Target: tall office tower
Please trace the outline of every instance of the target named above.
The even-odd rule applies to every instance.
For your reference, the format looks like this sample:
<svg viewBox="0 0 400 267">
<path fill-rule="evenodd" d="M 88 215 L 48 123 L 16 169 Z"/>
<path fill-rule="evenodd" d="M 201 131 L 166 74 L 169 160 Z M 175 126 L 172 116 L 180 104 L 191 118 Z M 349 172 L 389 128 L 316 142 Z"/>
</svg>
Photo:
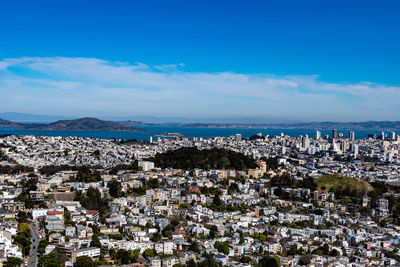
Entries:
<svg viewBox="0 0 400 267">
<path fill-rule="evenodd" d="M 350 141 L 354 141 L 355 139 L 355 135 L 354 131 L 350 131 L 349 133 L 349 137 Z"/>
<path fill-rule="evenodd" d="M 347 141 L 342 139 L 340 142 L 340 147 L 342 152 L 346 152 L 348 149 L 349 148 L 348 145 Z"/>
<path fill-rule="evenodd" d="M 149 143 L 153 143 L 153 140 L 151 135 L 149 138 Z"/>
<path fill-rule="evenodd" d="M 357 156 L 359 152 L 359 145 L 357 144 L 352 144 L 352 152 L 353 152 L 355 156 Z"/>
<path fill-rule="evenodd" d="M 321 132 L 317 130 L 316 129 L 315 135 L 315 139 L 319 140 L 321 137 Z"/>
<path fill-rule="evenodd" d="M 381 140 L 384 140 L 385 138 L 385 134 L 383 130 L 381 133 L 380 139 L 381 137 Z"/>
<path fill-rule="evenodd" d="M 332 138 L 335 139 L 338 137 L 337 133 L 337 129 L 333 129 L 332 132 Z"/>
<path fill-rule="evenodd" d="M 307 133 L 304 138 L 303 136 L 302 139 L 302 147 L 306 149 L 309 147 L 309 141 Z"/>
<path fill-rule="evenodd" d="M 397 140 L 396 139 L 396 133 L 395 132 L 391 132 L 390 135 L 390 139 L 393 141 Z"/>
<path fill-rule="evenodd" d="M 235 141 L 236 141 L 238 142 L 242 140 L 242 135 L 240 134 L 235 134 Z"/>
</svg>

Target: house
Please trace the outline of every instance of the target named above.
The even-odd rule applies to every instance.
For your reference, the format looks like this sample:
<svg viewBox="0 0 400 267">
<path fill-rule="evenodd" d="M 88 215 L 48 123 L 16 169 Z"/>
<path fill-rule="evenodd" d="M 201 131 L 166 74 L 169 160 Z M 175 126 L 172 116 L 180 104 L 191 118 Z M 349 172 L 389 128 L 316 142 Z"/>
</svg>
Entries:
<svg viewBox="0 0 400 267">
<path fill-rule="evenodd" d="M 70 227 L 66 227 L 65 230 L 65 235 L 69 237 L 71 237 L 75 236 L 76 232 L 76 228 L 72 226 L 68 226 Z"/>
<path fill-rule="evenodd" d="M 173 257 L 169 257 L 162 260 L 162 267 L 173 267 L 174 265 L 179 263 L 179 261 L 177 257 L 175 256 L 171 256 Z"/>
<path fill-rule="evenodd" d="M 78 250 L 73 251 L 71 257 L 72 261 L 75 262 L 77 258 L 83 256 L 87 256 L 93 259 L 94 258 L 98 258 L 100 255 L 100 248 L 94 247 L 88 247 L 90 248 L 86 248 Z"/>
<path fill-rule="evenodd" d="M 153 267 L 161 267 L 161 261 L 159 257 L 153 257 L 155 258 L 151 258 L 149 259 L 150 263 L 150 266 Z"/>
<path fill-rule="evenodd" d="M 86 218 L 91 221 L 97 221 L 99 217 L 99 211 L 97 210 L 87 210 L 86 213 Z"/>
<path fill-rule="evenodd" d="M 39 191 L 31 191 L 30 190 L 29 195 L 30 200 L 35 201 L 43 201 L 44 199 L 44 197 L 43 192 Z"/>
<path fill-rule="evenodd" d="M 41 217 L 45 217 L 47 215 L 47 211 L 49 210 L 45 209 L 32 209 L 32 216 L 33 220 L 35 220 Z"/>
<path fill-rule="evenodd" d="M 48 216 L 52 215 L 56 217 L 60 220 L 63 220 L 64 216 L 64 212 L 59 210 L 48 210 L 47 212 L 47 216 Z"/>
</svg>

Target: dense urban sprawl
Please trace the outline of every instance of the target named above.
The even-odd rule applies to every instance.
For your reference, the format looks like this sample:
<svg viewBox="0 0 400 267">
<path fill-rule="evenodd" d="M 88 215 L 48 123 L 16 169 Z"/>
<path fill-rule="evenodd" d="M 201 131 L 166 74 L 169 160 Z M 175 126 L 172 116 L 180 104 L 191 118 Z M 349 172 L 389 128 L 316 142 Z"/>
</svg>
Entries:
<svg viewBox="0 0 400 267">
<path fill-rule="evenodd" d="M 278 136 L 265 136 L 258 134 L 246 139 L 239 135 L 206 139 L 185 137 L 178 134 L 171 134 L 161 137 L 152 137 L 146 142 L 69 137 L 21 136 L 10 135 L 0 137 L 0 256 L 4 266 L 110 266 L 114 265 L 163 267 L 168 266 L 338 266 L 349 267 L 399 265 L 400 231 L 400 137 L 393 133 L 369 136 L 365 139 L 356 139 L 353 131 L 346 137 L 334 130 L 330 136 L 322 136 L 318 130 L 314 137 L 304 136 L 292 137 L 282 134 Z"/>
</svg>

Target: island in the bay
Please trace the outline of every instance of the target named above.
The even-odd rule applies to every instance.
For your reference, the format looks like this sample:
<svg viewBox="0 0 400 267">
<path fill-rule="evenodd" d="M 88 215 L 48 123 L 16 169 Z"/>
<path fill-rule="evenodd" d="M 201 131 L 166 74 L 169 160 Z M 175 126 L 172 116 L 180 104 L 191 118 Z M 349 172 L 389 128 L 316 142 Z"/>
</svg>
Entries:
<svg viewBox="0 0 400 267">
<path fill-rule="evenodd" d="M 101 119 L 85 117 L 87 118 L 83 118 L 72 120 L 61 120 L 48 124 L 36 123 L 26 124 L 9 121 L 0 119 L 0 127 L 8 127 L 18 129 L 41 130 L 69 131 L 132 131 L 144 131 L 141 129 L 137 128 L 120 124 L 116 122 L 100 120 Z"/>
</svg>

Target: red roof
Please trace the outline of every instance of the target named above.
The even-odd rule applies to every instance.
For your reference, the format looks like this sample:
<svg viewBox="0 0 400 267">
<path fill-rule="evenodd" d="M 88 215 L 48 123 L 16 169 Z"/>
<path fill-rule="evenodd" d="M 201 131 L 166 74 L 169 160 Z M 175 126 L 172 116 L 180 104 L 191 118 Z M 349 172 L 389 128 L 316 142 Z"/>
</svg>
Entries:
<svg viewBox="0 0 400 267">
<path fill-rule="evenodd" d="M 58 215 L 63 214 L 63 211 L 60 211 L 54 210 L 52 211 L 47 211 L 47 215 Z"/>
<path fill-rule="evenodd" d="M 93 215 L 99 212 L 98 210 L 87 210 L 86 214 L 89 215 Z"/>
</svg>

